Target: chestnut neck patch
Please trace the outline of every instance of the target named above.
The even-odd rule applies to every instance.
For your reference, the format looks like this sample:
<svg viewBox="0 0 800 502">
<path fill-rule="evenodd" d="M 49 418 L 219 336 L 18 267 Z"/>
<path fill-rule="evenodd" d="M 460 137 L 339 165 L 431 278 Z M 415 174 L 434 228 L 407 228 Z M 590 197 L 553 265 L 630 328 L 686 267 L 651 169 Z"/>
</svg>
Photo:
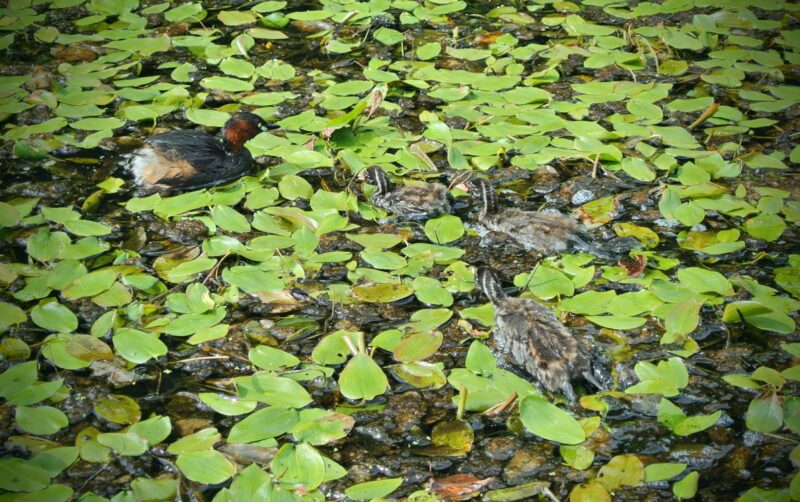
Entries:
<svg viewBox="0 0 800 502">
<path fill-rule="evenodd" d="M 249 120 L 242 118 L 234 117 L 227 122 L 224 128 L 223 135 L 229 150 L 235 154 L 240 154 L 244 143 L 255 136 L 260 132 L 258 125 Z"/>
</svg>

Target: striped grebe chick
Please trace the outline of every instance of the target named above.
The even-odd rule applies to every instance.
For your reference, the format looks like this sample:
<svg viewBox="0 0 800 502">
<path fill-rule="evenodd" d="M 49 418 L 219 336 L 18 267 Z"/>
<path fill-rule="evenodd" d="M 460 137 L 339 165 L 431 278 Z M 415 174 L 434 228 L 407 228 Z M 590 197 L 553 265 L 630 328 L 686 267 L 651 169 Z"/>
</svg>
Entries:
<svg viewBox="0 0 800 502">
<path fill-rule="evenodd" d="M 516 208 L 499 208 L 496 193 L 487 179 L 477 178 L 469 182 L 470 191 L 476 191 L 482 203 L 481 210 L 477 220 L 488 230 L 504 234 L 521 244 L 528 251 L 535 250 L 545 254 L 550 254 L 562 251 L 567 248 L 569 241 L 574 241 L 583 244 L 582 240 L 577 237 L 580 227 L 576 220 L 558 212 L 541 212 L 527 211 Z"/>
<path fill-rule="evenodd" d="M 493 336 L 496 356 L 502 361 L 523 370 L 532 377 L 545 389 L 551 392 L 561 392 L 572 403 L 576 397 L 571 382 L 581 377 L 599 389 L 604 389 L 610 379 L 606 369 L 599 364 L 593 364 L 588 351 L 584 349 L 570 331 L 562 324 L 551 310 L 531 298 L 510 297 L 502 289 L 500 279 L 494 271 L 487 267 L 478 267 L 475 271 L 475 286 L 490 300 L 494 307 L 495 326 Z"/>
<path fill-rule="evenodd" d="M 386 172 L 378 166 L 372 166 L 365 171 L 365 178 L 367 182 L 376 185 L 376 189 L 370 199 L 373 204 L 394 214 L 401 219 L 410 220 L 424 220 L 451 212 L 448 188 L 439 183 L 430 183 L 396 186 L 392 184 Z"/>
</svg>

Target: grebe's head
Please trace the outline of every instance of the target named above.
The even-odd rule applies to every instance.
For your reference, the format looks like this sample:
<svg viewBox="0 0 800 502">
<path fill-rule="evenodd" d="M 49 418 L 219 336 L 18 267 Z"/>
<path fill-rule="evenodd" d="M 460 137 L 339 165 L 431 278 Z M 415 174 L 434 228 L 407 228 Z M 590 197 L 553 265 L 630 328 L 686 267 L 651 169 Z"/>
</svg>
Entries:
<svg viewBox="0 0 800 502">
<path fill-rule="evenodd" d="M 482 204 L 481 211 L 479 218 L 481 219 L 497 211 L 497 197 L 493 187 L 487 179 L 483 178 L 474 178 L 467 183 L 470 192 L 475 194 L 480 200 Z"/>
<path fill-rule="evenodd" d="M 484 178 L 474 177 L 465 182 L 464 184 L 468 192 L 478 194 L 480 197 L 480 193 L 488 187 L 490 187 L 488 180 Z"/>
<path fill-rule="evenodd" d="M 490 268 L 485 266 L 475 267 L 474 274 L 474 281 L 477 289 L 483 293 L 493 304 L 506 297 L 506 296 L 502 289 L 500 279 L 496 272 Z"/>
<path fill-rule="evenodd" d="M 240 153 L 244 143 L 251 139 L 261 132 L 278 128 L 276 124 L 267 122 L 259 116 L 250 112 L 240 111 L 235 113 L 225 124 L 223 128 L 223 136 L 230 150 L 236 154 Z"/>
<path fill-rule="evenodd" d="M 376 185 L 376 193 L 381 194 L 385 194 L 391 190 L 391 183 L 387 174 L 383 169 L 378 166 L 372 166 L 364 171 L 364 177 L 366 182 Z"/>
</svg>

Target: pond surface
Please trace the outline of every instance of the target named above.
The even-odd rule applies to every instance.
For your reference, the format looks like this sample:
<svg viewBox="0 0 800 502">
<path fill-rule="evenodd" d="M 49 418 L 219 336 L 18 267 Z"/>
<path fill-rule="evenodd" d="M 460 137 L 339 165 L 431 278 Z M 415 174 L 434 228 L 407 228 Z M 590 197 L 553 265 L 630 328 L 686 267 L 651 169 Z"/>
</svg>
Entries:
<svg viewBox="0 0 800 502">
<path fill-rule="evenodd" d="M 297 1 L 161 3 L 135 0 L 12 0 L 0 12 L 0 118 L 3 122 L 0 246 L 0 499 L 5 500 L 454 500 L 649 500 L 696 497 L 703 500 L 800 500 L 800 415 L 797 314 L 800 303 L 800 195 L 798 3 L 736 0 L 462 2 L 450 0 Z M 577 402 L 539 388 L 531 376 L 493 356 L 493 307 L 473 284 L 476 265 L 496 269 L 509 296 L 531 297 L 550 308 L 613 378 L 607 391 L 576 382 Z M 148 136 L 174 129 L 217 131 L 240 108 L 281 126 L 247 143 L 257 163 L 249 175 L 231 184 L 186 192 L 135 187 L 126 164 Z M 503 208 L 561 212 L 581 221 L 583 243 L 551 255 L 523 249 L 512 235 L 486 231 L 478 221 L 481 203 L 467 181 L 487 177 Z M 360 173 L 372 164 L 382 167 L 398 185 L 441 181 L 452 195 L 452 213 L 416 223 L 401 220 L 369 203 L 375 188 Z"/>
</svg>

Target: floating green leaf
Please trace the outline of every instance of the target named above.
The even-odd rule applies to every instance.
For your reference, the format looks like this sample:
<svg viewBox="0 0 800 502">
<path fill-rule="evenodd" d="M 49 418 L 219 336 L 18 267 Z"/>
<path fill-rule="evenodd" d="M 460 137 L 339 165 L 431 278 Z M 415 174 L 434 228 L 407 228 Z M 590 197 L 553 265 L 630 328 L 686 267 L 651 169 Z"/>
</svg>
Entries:
<svg viewBox="0 0 800 502">
<path fill-rule="evenodd" d="M 56 408 L 49 406 L 27 407 L 29 406 L 16 406 L 15 422 L 22 430 L 30 434 L 39 435 L 49 435 L 57 432 L 68 425 L 68 418 L 62 411 Z"/>
<path fill-rule="evenodd" d="M 15 305 L 4 302 L 0 302 L 0 332 L 6 331 L 7 329 L 15 324 L 21 323 L 27 320 L 27 316 L 23 310 Z"/>
<path fill-rule="evenodd" d="M 358 354 L 352 357 L 342 372 L 339 379 L 339 385 L 341 393 L 346 397 L 350 399 L 360 399 L 369 400 L 384 393 L 388 387 L 388 379 L 379 366 L 367 354 Z"/>
<path fill-rule="evenodd" d="M 426 236 L 433 242 L 437 244 L 445 244 L 457 240 L 464 235 L 464 228 L 463 224 L 459 218 L 453 215 L 444 215 L 427 221 L 424 228 Z"/>
<path fill-rule="evenodd" d="M 608 491 L 616 491 L 619 487 L 626 486 L 638 486 L 642 484 L 644 480 L 644 467 L 640 459 L 634 455 L 619 455 L 612 458 L 606 465 L 602 467 L 598 473 L 598 480 Z"/>
<path fill-rule="evenodd" d="M 769 433 L 778 430 L 784 422 L 783 409 L 779 397 L 775 392 L 752 400 L 749 406 L 745 417 L 748 429 L 759 432 Z"/>
<path fill-rule="evenodd" d="M 354 500 L 371 500 L 385 497 L 397 489 L 403 482 L 403 477 L 397 478 L 385 478 L 359 483 L 346 489 L 346 493 L 348 497 Z"/>
<path fill-rule="evenodd" d="M 645 466 L 644 471 L 644 478 L 645 482 L 654 482 L 661 481 L 673 478 L 679 475 L 685 471 L 687 465 L 682 463 L 656 463 Z"/>
<path fill-rule="evenodd" d="M 383 303 L 397 301 L 413 294 L 413 288 L 405 284 L 375 284 L 377 285 L 358 286 L 353 288 L 353 294 L 367 302 L 372 302 Z"/>
<path fill-rule="evenodd" d="M 248 443 L 255 442 L 281 435 L 287 432 L 298 422 L 299 418 L 297 411 L 289 408 L 280 408 L 272 406 L 260 410 L 250 415 L 244 419 L 236 423 L 231 430 L 227 439 L 229 443 Z"/>
<path fill-rule="evenodd" d="M 237 468 L 225 456 L 218 452 L 213 450 L 208 450 L 204 451 L 198 451 L 181 453 L 176 460 L 176 464 L 184 476 L 191 480 L 199 483 L 212 484 L 217 484 L 225 481 L 235 474 Z"/>
<path fill-rule="evenodd" d="M 48 302 L 43 304 L 38 305 L 31 310 L 31 319 L 39 326 L 45 329 L 58 332 L 71 332 L 77 329 L 78 325 L 78 319 L 67 307 L 56 302 Z"/>
<path fill-rule="evenodd" d="M 121 356 L 127 360 L 137 364 L 142 364 L 152 359 L 165 355 L 167 352 L 167 346 L 159 340 L 157 335 L 129 328 L 122 328 L 117 330 L 112 338 L 116 350 Z"/>
<path fill-rule="evenodd" d="M 316 449 L 304 442 L 297 445 L 284 444 L 275 456 L 270 466 L 273 473 L 281 473 L 281 482 L 290 487 L 311 490 L 315 489 L 323 482 L 325 475 L 325 461 Z"/>
<path fill-rule="evenodd" d="M 50 484 L 50 476 L 47 471 L 21 459 L 15 458 L 4 458 L 0 460 L 0 488 L 13 492 L 32 492 L 43 489 Z"/>
<path fill-rule="evenodd" d="M 680 500 L 693 498 L 697 492 L 699 479 L 699 474 L 696 470 L 688 474 L 681 480 L 677 482 L 673 485 L 673 494 Z"/>
<path fill-rule="evenodd" d="M 578 444 L 585 440 L 585 433 L 580 424 L 568 413 L 538 396 L 528 396 L 520 401 L 520 419 L 527 430 L 542 438 L 568 445 Z"/>
</svg>

